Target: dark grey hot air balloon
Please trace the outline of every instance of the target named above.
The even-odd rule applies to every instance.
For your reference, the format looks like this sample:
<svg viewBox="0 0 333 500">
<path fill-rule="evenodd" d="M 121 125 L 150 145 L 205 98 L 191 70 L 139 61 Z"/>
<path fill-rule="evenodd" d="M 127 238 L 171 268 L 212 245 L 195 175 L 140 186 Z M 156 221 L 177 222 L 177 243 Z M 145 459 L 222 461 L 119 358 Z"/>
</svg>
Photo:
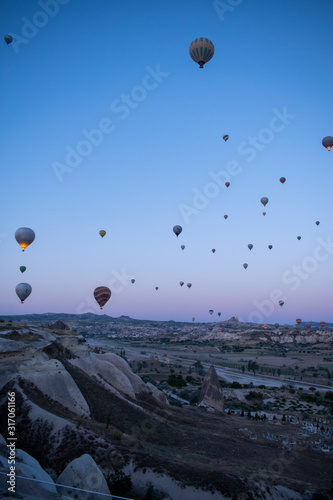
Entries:
<svg viewBox="0 0 333 500">
<path fill-rule="evenodd" d="M 322 144 L 329 152 L 333 146 L 333 137 L 329 136 L 325 136 L 322 141 Z"/>
<path fill-rule="evenodd" d="M 213 44 L 208 38 L 200 37 L 192 41 L 189 48 L 189 52 L 192 59 L 197 63 L 198 63 L 200 68 L 203 68 L 206 63 L 211 60 L 214 54 L 215 49 Z"/>
<path fill-rule="evenodd" d="M 7 45 L 13 42 L 13 40 L 12 36 L 7 34 L 7 35 L 4 36 L 4 39 Z"/>
<path fill-rule="evenodd" d="M 267 197 L 262 197 L 260 201 L 265 207 L 268 202 L 269 201 Z"/>
<path fill-rule="evenodd" d="M 25 227 L 20 227 L 22 228 L 17 229 L 15 233 L 15 238 L 21 247 L 23 252 L 35 239 L 35 234 L 33 230 L 29 228 Z"/>
<path fill-rule="evenodd" d="M 182 227 L 180 225 L 175 225 L 173 228 L 173 232 L 176 234 L 177 238 L 182 231 Z"/>
<path fill-rule="evenodd" d="M 253 244 L 248 244 L 249 251 L 250 250 L 252 250 L 253 246 Z"/>
</svg>

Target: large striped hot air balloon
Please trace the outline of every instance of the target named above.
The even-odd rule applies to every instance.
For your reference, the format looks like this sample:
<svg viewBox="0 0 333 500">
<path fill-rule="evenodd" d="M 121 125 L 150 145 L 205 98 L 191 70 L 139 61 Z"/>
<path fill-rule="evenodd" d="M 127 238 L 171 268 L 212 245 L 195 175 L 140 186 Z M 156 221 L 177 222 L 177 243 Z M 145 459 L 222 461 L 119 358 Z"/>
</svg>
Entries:
<svg viewBox="0 0 333 500">
<path fill-rule="evenodd" d="M 20 283 L 17 285 L 15 290 L 17 295 L 20 299 L 22 304 L 23 304 L 25 299 L 31 294 L 32 288 L 30 284 L 26 283 Z"/>
<path fill-rule="evenodd" d="M 111 296 L 111 291 L 108 287 L 104 286 L 98 286 L 94 291 L 94 297 L 100 307 L 101 310 L 106 303 L 107 303 Z"/>
<path fill-rule="evenodd" d="M 212 42 L 207 38 L 202 37 L 196 39 L 192 41 L 189 48 L 189 52 L 192 59 L 197 63 L 198 63 L 200 68 L 203 68 L 205 63 L 211 60 L 214 54 L 214 46 Z"/>
<path fill-rule="evenodd" d="M 15 233 L 15 238 L 21 247 L 23 252 L 35 239 L 35 234 L 33 230 L 29 228 L 25 227 L 20 227 L 22 228 L 17 229 Z"/>
</svg>

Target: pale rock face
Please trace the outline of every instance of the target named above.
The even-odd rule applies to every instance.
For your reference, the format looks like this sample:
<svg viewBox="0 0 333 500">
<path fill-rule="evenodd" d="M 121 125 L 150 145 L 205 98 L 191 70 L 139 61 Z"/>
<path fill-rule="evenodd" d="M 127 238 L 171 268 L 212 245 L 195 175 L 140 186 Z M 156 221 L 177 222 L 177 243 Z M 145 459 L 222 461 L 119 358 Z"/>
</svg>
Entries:
<svg viewBox="0 0 333 500">
<path fill-rule="evenodd" d="M 146 383 L 147 387 L 151 392 L 154 397 L 154 398 L 158 400 L 164 404 L 169 405 L 169 403 L 166 397 L 166 395 L 155 386 L 149 382 Z"/>
<path fill-rule="evenodd" d="M 94 376 L 100 379 L 109 386 L 110 389 L 114 389 L 134 399 L 135 399 L 135 393 L 131 383 L 127 375 L 120 370 L 110 362 L 107 358 L 103 359 L 103 355 L 92 353 L 90 355 L 80 358 L 76 358 L 69 360 L 71 364 L 81 369 L 90 376 Z"/>
<path fill-rule="evenodd" d="M 218 411 L 223 413 L 223 392 L 214 367 L 211 365 L 204 379 L 200 396 L 199 401 L 199 406 L 204 406 Z"/>
<path fill-rule="evenodd" d="M 85 454 L 80 457 L 72 461 L 68 465 L 60 475 L 57 480 L 57 483 L 71 487 L 79 488 L 84 490 L 93 491 L 97 493 L 101 493 L 111 495 L 106 481 L 101 471 L 92 457 L 88 454 Z M 79 496 L 80 498 L 80 492 L 78 492 Z M 91 497 L 95 499 L 95 496 Z"/>
<path fill-rule="evenodd" d="M 30 498 L 47 498 L 50 500 L 55 500 L 59 498 L 57 490 L 52 479 L 41 467 L 38 461 L 22 450 L 16 448 L 15 453 L 15 472 L 16 476 L 23 476 L 32 480 L 16 478 L 15 483 L 15 492 L 22 493 Z M 8 455 L 8 447 L 1 447 L 2 440 L 0 440 L 0 471 L 9 474 Z M 0 486 L 5 492 L 9 486 L 4 484 L 8 478 L 1 474 L 0 477 Z M 44 481 L 42 483 L 37 481 Z"/>
<path fill-rule="evenodd" d="M 19 370 L 19 374 L 22 378 L 31 382 L 41 391 L 52 399 L 58 402 L 71 411 L 81 416 L 90 416 L 90 411 L 88 405 L 74 380 L 64 367 L 61 362 L 55 359 L 45 360 L 37 363 L 35 358 L 34 363 L 25 362 Z"/>
</svg>

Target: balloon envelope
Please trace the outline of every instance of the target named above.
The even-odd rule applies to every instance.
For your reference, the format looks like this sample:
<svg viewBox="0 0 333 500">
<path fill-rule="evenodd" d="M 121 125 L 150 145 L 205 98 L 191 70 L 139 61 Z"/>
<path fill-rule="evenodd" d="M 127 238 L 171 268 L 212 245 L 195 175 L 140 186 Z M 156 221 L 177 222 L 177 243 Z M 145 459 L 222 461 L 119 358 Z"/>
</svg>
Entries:
<svg viewBox="0 0 333 500">
<path fill-rule="evenodd" d="M 251 250 L 253 248 L 253 244 L 248 244 L 248 248 Z"/>
<path fill-rule="evenodd" d="M 262 197 L 260 201 L 265 207 L 268 202 L 269 201 L 267 197 Z"/>
<path fill-rule="evenodd" d="M 248 265 L 249 264 L 245 263 L 243 265 L 244 269 L 247 269 Z"/>
<path fill-rule="evenodd" d="M 17 295 L 20 298 L 22 305 L 24 301 L 31 293 L 32 289 L 30 284 L 26 283 L 20 283 L 17 285 L 15 290 Z"/>
<path fill-rule="evenodd" d="M 320 324 L 321 327 L 324 328 L 326 324 L 326 322 L 325 321 L 321 321 Z"/>
<path fill-rule="evenodd" d="M 300 240 L 301 240 L 301 236 L 297 236 L 297 239 Z"/>
<path fill-rule="evenodd" d="M 221 312 L 216 313 L 219 315 L 217 316 L 221 316 Z"/>
<path fill-rule="evenodd" d="M 329 136 L 325 136 L 322 141 L 322 144 L 329 152 L 333 146 L 333 137 Z"/>
<path fill-rule="evenodd" d="M 102 238 L 106 235 L 106 231 L 104 230 L 100 230 L 99 233 Z"/>
<path fill-rule="evenodd" d="M 180 225 L 175 225 L 173 228 L 173 232 L 176 234 L 177 238 L 182 231 L 182 227 Z"/>
<path fill-rule="evenodd" d="M 228 217 L 228 215 L 224 215 L 224 219 L 227 219 Z"/>
<path fill-rule="evenodd" d="M 195 317 L 192 317 L 192 321 L 195 321 Z"/>
<path fill-rule="evenodd" d="M 320 223 L 320 221 L 317 221 L 315 223 L 318 227 Z"/>
<path fill-rule="evenodd" d="M 20 266 L 20 268 L 19 268 L 22 273 L 25 272 L 26 268 L 25 266 Z"/>
<path fill-rule="evenodd" d="M 270 250 L 274 247 L 272 245 L 268 245 L 268 247 Z"/>
<path fill-rule="evenodd" d="M 15 233 L 15 238 L 21 247 L 23 252 L 35 239 L 35 234 L 33 230 L 29 228 L 25 227 L 20 227 L 22 228 L 17 229 Z"/>
<path fill-rule="evenodd" d="M 225 185 L 227 188 L 230 186 L 230 182 L 226 182 Z"/>
<path fill-rule="evenodd" d="M 180 286 L 183 286 L 185 284 L 183 283 L 185 282 L 181 281 L 179 282 Z"/>
<path fill-rule="evenodd" d="M 104 286 L 98 286 L 94 291 L 94 296 L 101 309 L 102 309 L 105 304 L 107 303 L 111 296 L 111 291 L 108 287 Z"/>
<path fill-rule="evenodd" d="M 6 35 L 5 34 L 4 39 L 7 45 L 11 43 L 13 40 L 12 36 L 10 35 Z"/>
<path fill-rule="evenodd" d="M 214 249 L 212 249 L 212 253 L 215 253 L 216 250 Z"/>
<path fill-rule="evenodd" d="M 185 245 L 181 245 L 181 249 L 184 250 L 185 249 Z"/>
<path fill-rule="evenodd" d="M 281 183 L 284 184 L 286 180 L 286 178 L 285 177 L 281 177 L 280 180 Z"/>
<path fill-rule="evenodd" d="M 213 310 L 209 310 L 209 314 L 212 315 L 213 314 Z"/>
<path fill-rule="evenodd" d="M 279 303 L 280 306 L 282 307 L 284 305 L 284 301 L 280 300 Z"/>
<path fill-rule="evenodd" d="M 202 38 L 197 38 L 191 42 L 189 49 L 190 57 L 197 63 L 198 63 L 200 68 L 203 68 L 204 64 L 208 62 L 213 57 L 214 53 L 214 46 L 212 42 L 207 38 L 201 37 Z"/>
<path fill-rule="evenodd" d="M 189 282 L 187 285 L 188 288 L 191 288 L 192 286 L 191 282 L 190 284 Z"/>
<path fill-rule="evenodd" d="M 228 134 L 224 134 L 226 135 L 223 135 L 223 140 L 226 141 L 229 139 L 229 135 Z"/>
<path fill-rule="evenodd" d="M 131 279 L 131 283 L 134 284 L 135 283 L 135 279 Z"/>
<path fill-rule="evenodd" d="M 301 323 L 301 319 L 299 318 L 297 318 L 296 321 L 297 324 L 300 324 Z"/>
</svg>

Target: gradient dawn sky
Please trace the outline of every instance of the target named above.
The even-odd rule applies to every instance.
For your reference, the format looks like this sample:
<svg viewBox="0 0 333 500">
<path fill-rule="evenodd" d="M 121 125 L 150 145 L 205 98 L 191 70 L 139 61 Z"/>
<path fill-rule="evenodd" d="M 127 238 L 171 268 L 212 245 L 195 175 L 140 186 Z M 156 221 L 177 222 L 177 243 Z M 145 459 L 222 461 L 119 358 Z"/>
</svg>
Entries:
<svg viewBox="0 0 333 500">
<path fill-rule="evenodd" d="M 333 4 L 331 0 L 227 0 L 221 1 L 191 0 L 145 1 L 129 0 L 5 0 L 1 2 L 1 35 L 12 34 L 13 44 L 1 43 L 1 211 L 0 244 L 1 262 L 0 301 L 2 315 L 56 312 L 77 313 L 92 312 L 116 317 L 124 315 L 142 319 L 215 321 L 237 316 L 240 320 L 264 323 L 295 323 L 295 319 L 332 322 L 333 233 L 332 220 L 333 153 L 321 146 L 322 137 L 333 135 L 333 74 L 330 56 L 333 45 Z M 215 47 L 214 57 L 201 69 L 189 56 L 189 44 L 201 35 L 210 39 Z M 36 239 L 23 254 L 13 235 L 19 227 L 33 228 Z M 111 289 L 112 297 L 101 312 L 92 294 L 95 288 L 103 285 Z M 20 281 L 32 285 L 32 292 L 22 306 L 14 290 Z M 172 230 L 177 223 L 184 229 L 178 238 Z M 270 200 L 264 209 L 259 199 L 265 196 Z M 98 233 L 102 228 L 108 234 L 102 239 Z M 18 268 L 23 265 L 28 268 L 23 275 Z"/>
</svg>

